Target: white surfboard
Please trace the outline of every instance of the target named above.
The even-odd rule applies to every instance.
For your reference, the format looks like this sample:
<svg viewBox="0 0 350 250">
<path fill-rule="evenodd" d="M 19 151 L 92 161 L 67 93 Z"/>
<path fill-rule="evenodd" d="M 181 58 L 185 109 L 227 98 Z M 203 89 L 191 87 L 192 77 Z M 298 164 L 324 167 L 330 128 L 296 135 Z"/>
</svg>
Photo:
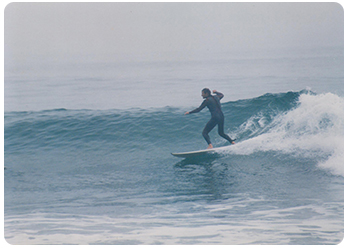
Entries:
<svg viewBox="0 0 350 250">
<path fill-rule="evenodd" d="M 216 148 L 200 150 L 196 151 L 185 152 L 177 153 L 170 153 L 174 156 L 178 157 L 187 158 L 204 155 L 209 154 L 214 154 L 219 152 L 220 151 L 224 150 L 229 147 L 234 146 L 232 145 L 228 145 L 230 146 L 225 146 Z"/>
</svg>

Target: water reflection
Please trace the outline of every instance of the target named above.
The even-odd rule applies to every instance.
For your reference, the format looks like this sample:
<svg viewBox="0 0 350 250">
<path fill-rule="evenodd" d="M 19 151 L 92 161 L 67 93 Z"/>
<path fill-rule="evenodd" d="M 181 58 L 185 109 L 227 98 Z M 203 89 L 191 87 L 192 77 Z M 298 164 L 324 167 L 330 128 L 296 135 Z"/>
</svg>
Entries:
<svg viewBox="0 0 350 250">
<path fill-rule="evenodd" d="M 182 160 L 174 165 L 175 180 L 181 189 L 181 195 L 191 196 L 193 199 L 197 199 L 199 195 L 203 199 L 209 201 L 215 201 L 227 199 L 230 195 L 234 186 L 235 180 L 234 176 L 230 173 L 229 166 L 225 161 L 220 160 L 216 157 L 211 156 L 211 157 L 200 158 L 194 159 L 194 158 Z"/>
<path fill-rule="evenodd" d="M 201 166 L 210 166 L 215 160 L 219 158 L 218 156 L 214 155 L 207 155 L 209 156 L 194 157 L 190 158 L 186 158 L 182 160 L 174 165 L 175 168 L 180 168 L 191 167 L 192 165 Z"/>
</svg>

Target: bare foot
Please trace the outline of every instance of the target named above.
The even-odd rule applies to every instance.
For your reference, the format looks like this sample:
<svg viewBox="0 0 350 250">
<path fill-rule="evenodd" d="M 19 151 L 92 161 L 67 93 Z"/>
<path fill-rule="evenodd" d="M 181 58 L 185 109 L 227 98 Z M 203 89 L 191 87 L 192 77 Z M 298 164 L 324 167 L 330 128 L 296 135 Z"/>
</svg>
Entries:
<svg viewBox="0 0 350 250">
<path fill-rule="evenodd" d="M 211 145 L 210 143 L 207 148 L 208 149 L 212 149 L 213 147 L 212 143 Z"/>
</svg>

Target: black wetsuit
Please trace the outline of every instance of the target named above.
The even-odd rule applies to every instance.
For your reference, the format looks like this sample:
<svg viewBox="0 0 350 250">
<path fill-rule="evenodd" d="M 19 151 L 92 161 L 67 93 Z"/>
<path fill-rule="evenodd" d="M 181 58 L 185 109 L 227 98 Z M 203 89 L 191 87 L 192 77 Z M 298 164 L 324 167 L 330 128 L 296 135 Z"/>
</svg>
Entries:
<svg viewBox="0 0 350 250">
<path fill-rule="evenodd" d="M 202 134 L 208 144 L 211 144 L 209 133 L 217 124 L 218 126 L 218 131 L 219 135 L 227 140 L 231 143 L 233 141 L 229 136 L 224 133 L 224 115 L 221 109 L 221 106 L 220 101 L 224 96 L 222 93 L 216 92 L 216 95 L 214 96 L 211 95 L 207 97 L 206 98 L 199 107 L 189 112 L 190 114 L 199 112 L 206 107 L 208 107 L 208 108 L 211 113 L 211 118 L 208 122 L 203 130 Z"/>
</svg>

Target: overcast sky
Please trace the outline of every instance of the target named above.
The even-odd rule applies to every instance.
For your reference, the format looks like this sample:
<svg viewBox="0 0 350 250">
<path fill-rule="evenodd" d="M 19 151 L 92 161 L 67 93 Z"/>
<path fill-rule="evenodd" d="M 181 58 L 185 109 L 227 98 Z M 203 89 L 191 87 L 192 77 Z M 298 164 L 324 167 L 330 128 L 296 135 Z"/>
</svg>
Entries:
<svg viewBox="0 0 350 250">
<path fill-rule="evenodd" d="M 284 47 L 296 47 L 343 46 L 344 14 L 341 5 L 333 3 L 182 3 L 10 3 L 5 10 L 5 60 L 16 62 L 44 57 L 62 59 L 83 57 L 103 60 L 113 58 L 117 60 L 127 57 L 138 57 L 154 59 L 165 59 L 173 57 L 185 57 L 190 54 L 228 52 L 254 49 L 259 50 Z"/>
</svg>

